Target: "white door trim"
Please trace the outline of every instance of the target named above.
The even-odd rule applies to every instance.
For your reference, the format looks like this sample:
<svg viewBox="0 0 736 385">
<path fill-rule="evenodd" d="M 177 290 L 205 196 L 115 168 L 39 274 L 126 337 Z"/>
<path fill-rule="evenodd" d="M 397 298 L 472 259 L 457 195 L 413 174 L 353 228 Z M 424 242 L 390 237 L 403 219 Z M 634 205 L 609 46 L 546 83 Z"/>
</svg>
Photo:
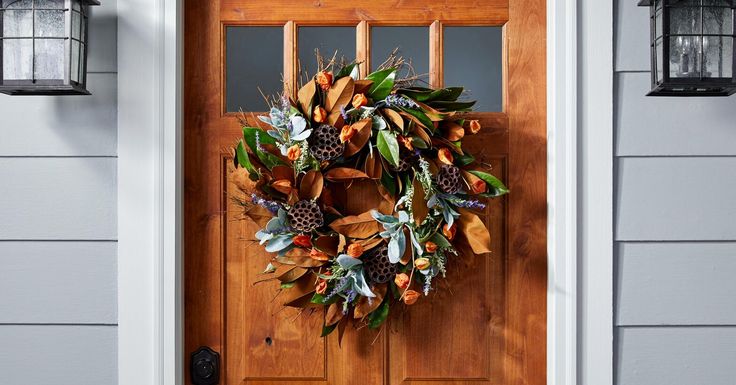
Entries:
<svg viewBox="0 0 736 385">
<path fill-rule="evenodd" d="M 182 188 L 181 153 L 182 0 L 128 0 L 118 3 L 119 116 L 118 120 L 119 312 L 118 367 L 120 385 L 178 385 L 183 383 L 188 354 L 182 350 L 182 320 L 181 195 Z M 548 385 L 611 384 L 612 360 L 612 267 L 612 204 L 611 200 L 612 172 L 612 103 L 612 16 L 610 7 L 582 6 L 579 12 L 585 21 L 578 32 L 577 0 L 550 1 L 548 5 L 548 129 L 549 270 L 548 301 Z M 596 59 L 578 60 L 577 51 L 589 52 L 595 42 Z M 580 96 L 606 95 L 594 103 L 578 103 Z M 579 41 L 579 37 L 595 31 L 596 40 Z M 597 255 L 580 263 L 579 256 Z M 582 134 L 578 128 L 597 127 Z"/>
</svg>

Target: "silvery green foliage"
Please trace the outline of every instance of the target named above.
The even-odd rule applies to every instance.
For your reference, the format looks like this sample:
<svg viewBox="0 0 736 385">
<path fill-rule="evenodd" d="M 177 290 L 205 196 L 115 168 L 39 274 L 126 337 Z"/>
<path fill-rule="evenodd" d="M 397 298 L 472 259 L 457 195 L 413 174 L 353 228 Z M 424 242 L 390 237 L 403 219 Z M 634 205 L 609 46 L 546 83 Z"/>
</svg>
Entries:
<svg viewBox="0 0 736 385">
<path fill-rule="evenodd" d="M 268 135 L 276 139 L 283 155 L 285 155 L 288 148 L 296 142 L 300 142 L 305 140 L 311 135 L 312 129 L 307 129 L 308 123 L 295 108 L 289 108 L 286 113 L 278 108 L 272 107 L 268 117 L 263 116 L 259 116 L 260 120 L 274 128 L 275 129 L 267 131 Z"/>
<path fill-rule="evenodd" d="M 422 255 L 423 251 L 412 226 L 413 222 L 406 211 L 398 211 L 399 218 L 382 214 L 374 209 L 371 213 L 374 219 L 383 225 L 384 231 L 379 234 L 383 239 L 389 239 L 388 250 L 388 255 L 390 263 L 398 263 L 406 250 L 406 236 L 403 228 L 408 229 L 412 246 L 412 252 L 418 255 Z"/>
<path fill-rule="evenodd" d="M 435 193 L 429 197 L 427 202 L 427 206 L 440 211 L 444 219 L 448 226 L 453 226 L 454 220 L 460 216 L 459 212 L 454 209 L 449 201 L 453 196 L 447 194 L 441 193 Z"/>
<path fill-rule="evenodd" d="M 346 272 L 344 276 L 345 279 L 342 287 L 336 288 L 338 292 L 342 292 L 346 290 L 351 289 L 360 294 L 367 297 L 374 297 L 376 296 L 371 290 L 366 281 L 363 271 L 362 260 L 344 254 L 338 256 L 336 260 L 339 266 Z"/>
<path fill-rule="evenodd" d="M 268 252 L 277 252 L 281 254 L 289 250 L 293 247 L 293 234 L 289 230 L 287 220 L 287 212 L 283 209 L 279 209 L 278 215 L 270 220 L 267 224 L 266 228 L 259 230 L 255 235 L 262 245 L 267 243 L 265 250 Z"/>
</svg>

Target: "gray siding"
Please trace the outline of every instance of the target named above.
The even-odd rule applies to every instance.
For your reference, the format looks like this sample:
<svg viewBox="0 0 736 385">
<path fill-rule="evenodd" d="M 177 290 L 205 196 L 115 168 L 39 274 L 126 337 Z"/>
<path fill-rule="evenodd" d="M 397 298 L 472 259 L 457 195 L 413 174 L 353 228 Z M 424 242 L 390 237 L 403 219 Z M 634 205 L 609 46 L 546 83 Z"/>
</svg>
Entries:
<svg viewBox="0 0 736 385">
<path fill-rule="evenodd" d="M 93 8 L 90 26 L 89 71 L 88 82 L 93 96 L 38 97 L 12 97 L 0 95 L 0 110 L 2 134 L 0 141 L 0 310 L 0 360 L 3 371 L 1 383 L 11 385 L 79 384 L 100 385 L 117 385 L 117 138 L 117 5 L 115 0 L 103 0 L 101 6 Z"/>
<path fill-rule="evenodd" d="M 616 383 L 623 385 L 653 385 L 732 384 L 736 375 L 736 307 L 733 300 L 736 270 L 736 159 L 736 98 L 653 98 L 644 96 L 650 86 L 648 40 L 648 10 L 636 6 L 638 0 L 618 0 L 615 4 L 615 109 L 614 113 L 615 139 L 615 287 Z"/>
</svg>

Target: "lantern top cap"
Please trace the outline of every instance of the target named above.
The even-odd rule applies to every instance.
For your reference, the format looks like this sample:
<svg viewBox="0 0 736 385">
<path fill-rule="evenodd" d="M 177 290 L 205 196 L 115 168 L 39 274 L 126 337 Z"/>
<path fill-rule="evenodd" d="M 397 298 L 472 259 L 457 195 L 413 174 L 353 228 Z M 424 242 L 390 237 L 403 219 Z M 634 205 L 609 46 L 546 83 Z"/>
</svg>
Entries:
<svg viewBox="0 0 736 385">
<path fill-rule="evenodd" d="M 651 6 L 655 4 L 655 0 L 640 0 L 638 4 L 638 6 Z M 736 8 L 736 1 L 732 0 L 730 2 L 729 0 L 731 8 Z M 661 0 L 667 4 L 670 4 L 675 3 L 680 0 L 673 1 Z M 703 6 L 708 6 L 708 4 L 703 4 Z"/>
</svg>

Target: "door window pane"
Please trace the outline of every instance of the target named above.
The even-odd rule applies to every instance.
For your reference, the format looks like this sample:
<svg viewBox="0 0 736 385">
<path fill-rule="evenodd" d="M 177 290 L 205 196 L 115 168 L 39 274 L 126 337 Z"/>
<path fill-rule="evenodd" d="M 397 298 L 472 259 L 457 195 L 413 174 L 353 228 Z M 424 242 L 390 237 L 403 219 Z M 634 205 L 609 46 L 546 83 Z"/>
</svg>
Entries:
<svg viewBox="0 0 736 385">
<path fill-rule="evenodd" d="M 268 107 L 259 89 L 267 96 L 273 95 L 283 91 L 282 75 L 283 71 L 283 32 L 282 27 L 248 27 L 238 26 L 226 28 L 226 107 L 228 112 L 238 112 L 241 108 L 245 111 L 267 111 Z"/>
<path fill-rule="evenodd" d="M 393 50 L 398 48 L 397 54 L 410 62 L 415 74 L 421 76 L 421 80 L 428 83 L 429 63 L 429 27 L 425 26 L 378 26 L 371 28 L 371 55 L 370 59 L 372 72 L 379 67 L 389 56 Z M 405 77 L 408 73 L 403 73 L 399 75 Z"/>
<path fill-rule="evenodd" d="M 337 64 L 343 57 L 347 63 L 355 61 L 356 49 L 356 28 L 353 26 L 329 27 L 317 26 L 298 27 L 298 54 L 301 73 L 300 78 L 304 78 L 305 75 L 310 77 L 314 75 L 318 68 L 315 53 L 315 49 L 319 49 L 320 55 L 328 60 L 337 52 Z"/>
<path fill-rule="evenodd" d="M 462 98 L 477 101 L 474 110 L 484 112 L 502 112 L 503 100 L 502 94 L 503 84 L 502 56 L 503 48 L 502 27 L 458 27 L 444 27 L 444 86 L 464 86 L 466 91 Z"/>
</svg>

